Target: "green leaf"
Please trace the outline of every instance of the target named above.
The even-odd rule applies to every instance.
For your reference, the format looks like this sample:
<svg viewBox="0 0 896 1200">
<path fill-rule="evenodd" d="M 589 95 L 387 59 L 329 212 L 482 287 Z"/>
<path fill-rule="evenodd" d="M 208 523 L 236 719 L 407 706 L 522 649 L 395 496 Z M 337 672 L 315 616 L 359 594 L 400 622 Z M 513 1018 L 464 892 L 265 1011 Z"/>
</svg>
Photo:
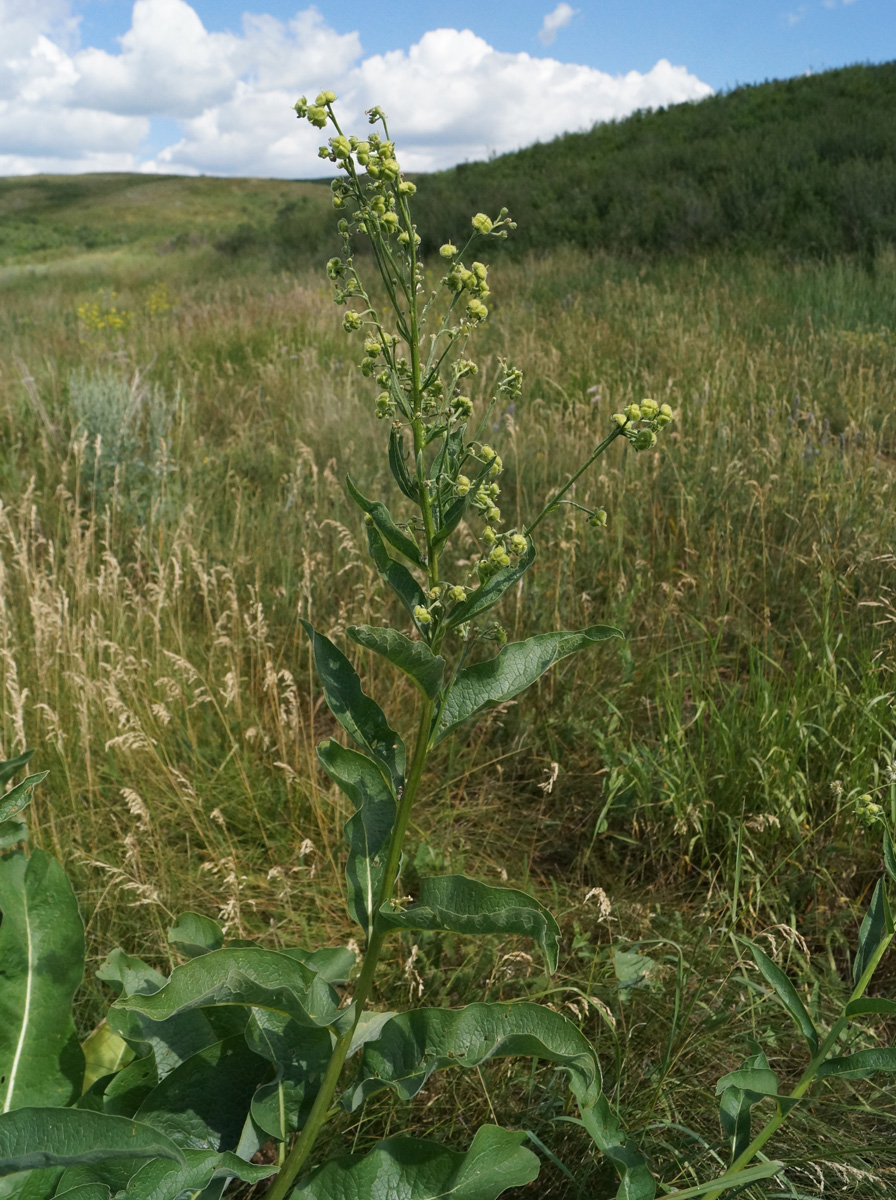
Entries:
<svg viewBox="0 0 896 1200">
<path fill-rule="evenodd" d="M 749 1145 L 751 1138 L 751 1109 L 766 1096 L 778 1097 L 778 1082 L 776 1074 L 770 1070 L 766 1056 L 761 1053 L 746 1060 L 742 1068 L 721 1078 L 717 1085 L 716 1094 L 721 1095 L 720 1110 L 721 1125 L 731 1147 L 731 1162 L 735 1161 Z"/>
<path fill-rule="evenodd" d="M 28 859 L 20 851 L 0 858 L 0 964 L 0 1113 L 28 1105 L 68 1105 L 81 1094 L 85 1062 L 72 1019 L 72 1002 L 84 972 L 84 928 L 72 887 L 60 863 L 37 848 Z"/>
<path fill-rule="evenodd" d="M 293 1200 L 358 1200 L 362 1198 L 398 1200 L 492 1200 L 511 1187 L 522 1187 L 537 1177 L 540 1160 L 524 1145 L 525 1133 L 508 1131 L 495 1126 L 484 1126 L 477 1131 L 468 1152 L 456 1152 L 435 1142 L 411 1138 L 390 1138 L 378 1143 L 365 1155 L 351 1155 L 332 1159 L 299 1184 L 291 1194 Z"/>
<path fill-rule="evenodd" d="M 889 830 L 885 827 L 883 838 L 883 855 L 885 868 L 891 879 L 896 883 L 896 854 Z"/>
<path fill-rule="evenodd" d="M 442 657 L 434 654 L 425 642 L 410 639 L 403 632 L 390 628 L 378 628 L 367 625 L 348 627 L 347 634 L 356 643 L 384 657 L 410 678 L 424 695 L 433 700 L 437 697 L 442 685 L 446 663 Z"/>
<path fill-rule="evenodd" d="M 845 1015 L 850 1018 L 858 1015 L 877 1014 L 891 1016 L 896 1016 L 896 1000 L 877 998 L 859 998 L 848 1003 L 845 1009 Z"/>
<path fill-rule="evenodd" d="M 403 787 L 406 762 L 405 746 L 399 735 L 391 729 L 379 705 L 362 691 L 359 677 L 345 656 L 328 638 L 317 632 L 309 622 L 301 620 L 302 625 L 311 640 L 315 664 L 323 685 L 327 702 L 333 714 L 354 740 L 371 754 L 383 766 L 396 796 Z"/>
<path fill-rule="evenodd" d="M 175 968 L 165 986 L 151 995 L 134 994 L 117 1000 L 110 1011 L 136 1012 L 157 1021 L 167 1020 L 177 1014 L 200 1008 L 225 1005 L 261 1007 L 285 1013 L 304 1025 L 330 1025 L 337 1016 L 338 1000 L 332 988 L 313 971 L 287 954 L 260 948 L 237 949 L 228 947 L 204 955 Z"/>
<path fill-rule="evenodd" d="M 315 1099 L 332 1053 L 333 1040 L 328 1029 L 302 1027 L 290 1018 L 278 1013 L 255 1009 L 246 1030 L 245 1039 L 253 1051 L 273 1064 L 276 1070 L 275 1079 L 260 1084 L 251 1099 L 251 1113 L 257 1125 L 269 1135 L 283 1141 L 303 1126 Z"/>
<path fill-rule="evenodd" d="M 180 915 L 177 920 L 168 930 L 168 939 L 184 957 L 193 958 L 221 948 L 224 940 L 223 930 L 219 924 L 210 918 L 194 912 L 187 912 Z"/>
<path fill-rule="evenodd" d="M 464 496 L 457 499 L 445 510 L 440 524 L 434 535 L 432 544 L 434 549 L 438 549 L 450 536 L 462 519 L 466 509 L 468 497 Z"/>
<path fill-rule="evenodd" d="M 49 771 L 44 771 L 29 776 L 0 797 L 0 822 L 5 822 L 20 813 L 30 802 L 33 796 L 34 788 L 48 776 Z"/>
<path fill-rule="evenodd" d="M 747 939 L 740 939 L 748 947 L 764 979 L 773 990 L 804 1036 L 812 1053 L 816 1053 L 819 1046 L 819 1039 L 817 1031 L 807 1011 L 793 985 L 785 973 L 757 946 Z"/>
<path fill-rule="evenodd" d="M 346 865 L 349 913 L 363 929 L 368 940 L 372 935 L 383 881 L 389 844 L 396 815 L 396 804 L 392 791 L 377 767 L 366 757 L 331 740 L 319 746 L 317 753 L 322 766 L 350 800 L 357 810 L 345 825 L 345 835 L 349 845 L 349 855 Z"/>
<path fill-rule="evenodd" d="M 154 1055 L 150 1053 L 136 1059 L 116 1073 L 113 1079 L 108 1082 L 103 1095 L 100 1110 L 122 1117 L 134 1117 L 146 1097 L 157 1087 L 162 1076 L 160 1072 Z M 174 1063 L 169 1070 L 174 1070 L 179 1063 Z"/>
<path fill-rule="evenodd" d="M 172 1164 L 160 1161 L 147 1163 L 131 1177 L 127 1185 L 127 1200 L 178 1200 L 185 1192 L 195 1196 L 198 1191 L 207 1187 L 215 1179 L 238 1179 L 247 1183 L 257 1183 L 278 1171 L 277 1165 L 253 1165 L 230 1152 L 218 1153 L 211 1151 L 186 1149 L 183 1154 L 184 1165 Z"/>
<path fill-rule="evenodd" d="M 369 552 L 380 576 L 397 596 L 413 619 L 416 627 L 422 632 L 422 628 L 414 617 L 415 607 L 426 605 L 426 598 L 419 583 L 404 565 L 391 558 L 386 549 L 383 541 L 373 524 L 368 524 L 366 528 Z"/>
<path fill-rule="evenodd" d="M 548 1059 L 567 1075 L 585 1127 L 602 1152 L 609 1157 L 622 1178 L 619 1196 L 631 1200 L 653 1200 L 656 1184 L 642 1155 L 629 1145 L 601 1089 L 601 1079 L 595 1052 L 585 1037 L 566 1017 L 542 1006 L 529 1003 L 501 1004 L 474 1004 L 457 1011 L 425 1008 L 397 1015 L 383 1025 L 380 1035 L 364 1045 L 356 1084 L 344 1094 L 342 1103 L 353 1112 L 371 1095 L 388 1087 L 404 1099 L 412 1099 L 436 1070 L 451 1066 L 474 1068 L 490 1058 L 517 1054 Z"/>
<path fill-rule="evenodd" d="M 119 1071 L 133 1059 L 134 1052 L 130 1045 L 103 1020 L 88 1036 L 81 1045 L 85 1058 L 85 1067 L 82 1091 L 86 1092 L 97 1080 Z"/>
<path fill-rule="evenodd" d="M 86 1183 L 61 1191 L 54 1192 L 53 1200 L 108 1200 L 111 1196 L 111 1190 L 108 1185 L 101 1183 Z"/>
<path fill-rule="evenodd" d="M 13 759 L 0 761 L 0 785 L 7 783 L 20 770 L 26 766 L 33 756 L 35 752 L 34 750 L 27 750 L 22 753 Z"/>
<path fill-rule="evenodd" d="M 853 971 L 854 982 L 857 986 L 873 963 L 874 964 L 885 941 L 893 935 L 894 927 L 886 890 L 885 880 L 881 878 L 876 885 L 871 902 L 860 927 L 858 948 Z"/>
<path fill-rule="evenodd" d="M 471 594 L 465 601 L 453 608 L 445 623 L 448 628 L 453 628 L 462 623 L 472 620 L 495 606 L 507 590 L 515 583 L 519 581 L 535 560 L 536 554 L 534 543 L 530 541 L 528 549 L 516 564 L 501 569 Z"/>
<path fill-rule="evenodd" d="M 161 1131 L 182 1148 L 222 1151 L 234 1150 L 238 1144 L 255 1090 L 269 1075 L 269 1063 L 250 1048 L 241 1033 L 205 1048 L 188 1058 L 161 1080 L 143 1099 L 134 1118 Z"/>
<path fill-rule="evenodd" d="M 512 934 L 532 938 L 539 945 L 550 973 L 556 971 L 560 933 L 559 927 L 549 911 L 536 900 L 525 893 L 514 889 L 493 887 L 460 875 L 420 879 L 418 899 L 403 909 L 393 909 L 388 901 L 380 910 L 382 922 L 389 927 L 431 930 L 447 930 L 463 934 Z"/>
<path fill-rule="evenodd" d="M 346 487 L 351 497 L 362 510 L 369 515 L 380 534 L 395 549 L 415 565 L 421 568 L 424 564 L 416 541 L 396 525 L 387 508 L 382 502 L 368 500 L 355 486 L 350 477 L 346 475 Z"/>
<path fill-rule="evenodd" d="M 402 428 L 394 425 L 390 431 L 389 450 L 389 463 L 393 476 L 402 492 L 410 499 L 416 501 L 419 495 L 419 490 L 416 480 L 412 478 L 407 467 L 404 450 Z"/>
<path fill-rule="evenodd" d="M 11 849 L 28 840 L 28 828 L 25 822 L 17 817 L 0 823 L 0 851 Z"/>
<path fill-rule="evenodd" d="M 580 631 L 547 633 L 504 646 L 495 658 L 465 668 L 458 672 L 444 699 L 433 744 L 437 743 L 464 722 L 486 709 L 506 702 L 526 689 L 559 660 L 584 648 L 608 639 L 623 636 L 617 629 L 604 626 L 595 626 Z"/>
<path fill-rule="evenodd" d="M 820 1066 L 817 1072 L 817 1078 L 836 1076 L 848 1078 L 869 1078 L 875 1071 L 896 1072 L 896 1048 L 882 1048 L 859 1051 L 846 1056 L 829 1059 Z"/>
<path fill-rule="evenodd" d="M 733 1188 L 740 1188 L 752 1183 L 773 1177 L 784 1169 L 784 1162 L 777 1160 L 770 1160 L 758 1165 L 746 1168 L 727 1178 L 723 1176 L 696 1186 L 671 1193 L 675 1200 L 693 1200 L 710 1192 L 728 1191 Z"/>
<path fill-rule="evenodd" d="M 128 1119 L 103 1113 L 47 1106 L 22 1108 L 0 1115 L 0 1162 L 7 1173 L 50 1166 L 98 1162 L 117 1159 L 160 1158 L 182 1163 L 184 1159 L 180 1149 L 171 1139 L 153 1127 Z"/>
<path fill-rule="evenodd" d="M 343 946 L 338 947 L 323 947 L 311 952 L 289 948 L 283 950 L 282 952 L 293 956 L 316 972 L 321 979 L 333 984 L 341 984 L 348 981 L 357 963 L 356 957 L 353 951 Z"/>
</svg>

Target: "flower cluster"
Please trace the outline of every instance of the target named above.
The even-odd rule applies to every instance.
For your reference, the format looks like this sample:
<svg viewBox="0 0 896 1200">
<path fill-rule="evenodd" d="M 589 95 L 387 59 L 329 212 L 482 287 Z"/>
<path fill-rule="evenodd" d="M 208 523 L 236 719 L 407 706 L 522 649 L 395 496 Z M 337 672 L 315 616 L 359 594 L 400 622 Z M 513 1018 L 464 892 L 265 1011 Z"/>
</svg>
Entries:
<svg viewBox="0 0 896 1200">
<path fill-rule="evenodd" d="M 872 796 L 867 793 L 858 797 L 856 801 L 856 813 L 862 823 L 870 828 L 882 821 L 884 811 L 881 805 L 873 801 Z"/>
<path fill-rule="evenodd" d="M 631 403 L 621 412 L 615 413 L 612 419 L 621 429 L 635 450 L 651 449 L 657 443 L 657 434 L 672 421 L 674 414 L 667 402 L 660 405 L 653 399 L 647 398 L 638 403 Z"/>
</svg>

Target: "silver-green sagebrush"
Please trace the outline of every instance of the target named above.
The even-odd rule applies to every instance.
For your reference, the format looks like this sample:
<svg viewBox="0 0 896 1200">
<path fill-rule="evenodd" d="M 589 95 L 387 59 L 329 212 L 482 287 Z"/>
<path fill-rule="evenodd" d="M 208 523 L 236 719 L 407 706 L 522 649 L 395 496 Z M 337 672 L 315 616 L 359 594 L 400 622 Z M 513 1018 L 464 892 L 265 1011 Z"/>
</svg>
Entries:
<svg viewBox="0 0 896 1200">
<path fill-rule="evenodd" d="M 504 360 L 474 400 L 470 383 L 486 375 L 468 355 L 471 338 L 489 317 L 488 245 L 515 228 L 506 211 L 474 214 L 463 245 L 443 244 L 434 277 L 423 268 L 412 214 L 413 184 L 403 176 L 382 110 L 369 111 L 373 131 L 364 139 L 342 132 L 329 91 L 295 105 L 298 116 L 332 133 L 320 154 L 342 171 L 331 187 L 343 248 L 326 266 L 361 375 L 371 381 L 371 402 L 386 425 L 384 452 L 397 492 L 386 500 L 368 497 L 365 480 L 346 479 L 346 490 L 358 507 L 375 571 L 406 613 L 402 628 L 350 625 L 347 639 L 410 680 L 418 693 L 415 713 L 387 714 L 366 688 L 347 653 L 307 621 L 302 621 L 327 704 L 346 737 L 318 747 L 319 763 L 355 809 L 345 828 L 348 909 L 365 942 L 359 968 L 348 947 L 279 950 L 227 940 L 217 922 L 185 912 L 168 931 L 179 964 L 167 977 L 123 951 L 113 952 L 98 974 L 117 993 L 104 1023 L 81 1044 L 75 1035 L 71 1005 L 84 968 L 83 923 L 63 868 L 41 850 L 27 851 L 27 832 L 20 816 L 42 775 L 30 775 L 0 798 L 0 1101 L 0 1198 L 218 1198 L 231 1180 L 252 1184 L 273 1177 L 267 1196 L 334 1200 L 382 1193 L 412 1200 L 488 1200 L 536 1178 L 540 1164 L 523 1131 L 483 1125 L 461 1150 L 416 1137 L 388 1137 L 366 1152 L 319 1161 L 319 1134 L 385 1090 L 409 1102 L 439 1070 L 473 1070 L 496 1056 L 524 1056 L 552 1063 L 575 1101 L 578 1122 L 617 1172 L 619 1198 L 651 1200 L 661 1185 L 604 1094 L 598 1055 L 578 1027 L 562 1014 L 534 1003 L 476 1003 L 457 1010 L 421 1007 L 405 1013 L 370 1008 L 383 948 L 397 930 L 528 937 L 540 950 L 548 971 L 556 969 L 561 931 L 549 910 L 529 894 L 456 875 L 422 879 L 409 897 L 400 883 L 405 838 L 433 747 L 495 707 L 513 699 L 565 657 L 622 636 L 610 625 L 541 633 L 510 645 L 492 614 L 510 588 L 523 587 L 536 559 L 534 532 L 560 506 L 583 507 L 573 497 L 576 480 L 620 437 L 635 451 L 652 449 L 674 414 L 648 397 L 614 415 L 604 437 L 574 465 L 536 512 L 514 525 L 502 508 L 503 454 L 483 437 L 496 407 L 511 404 L 523 388 L 521 371 Z M 781 1163 L 755 1160 L 780 1124 L 818 1081 L 838 1074 L 853 1078 L 896 1069 L 896 1052 L 884 1049 L 838 1057 L 832 1054 L 847 1022 L 893 1002 L 865 997 L 873 975 L 894 934 L 886 883 L 880 880 L 861 929 L 851 1000 L 830 1030 L 817 1029 L 789 978 L 757 947 L 749 946 L 758 971 L 805 1037 L 811 1060 L 798 1084 L 785 1095 L 762 1052 L 720 1080 L 721 1122 L 731 1164 L 721 1177 L 679 1195 L 714 1197 L 776 1174 Z M 883 826 L 885 870 L 896 879 L 892 842 L 880 810 L 863 797 L 862 816 Z M 767 1099 L 776 1111 L 753 1137 L 751 1110 Z M 372 262 L 383 300 L 378 309 L 360 268 Z M 28 754 L 0 765 L 4 785 L 26 766 Z M 605 507 L 583 510 L 588 524 L 600 531 L 609 521 Z M 252 1161 L 272 1140 L 278 1148 L 273 1166 Z M 372 257 L 355 260 L 361 239 Z"/>
</svg>

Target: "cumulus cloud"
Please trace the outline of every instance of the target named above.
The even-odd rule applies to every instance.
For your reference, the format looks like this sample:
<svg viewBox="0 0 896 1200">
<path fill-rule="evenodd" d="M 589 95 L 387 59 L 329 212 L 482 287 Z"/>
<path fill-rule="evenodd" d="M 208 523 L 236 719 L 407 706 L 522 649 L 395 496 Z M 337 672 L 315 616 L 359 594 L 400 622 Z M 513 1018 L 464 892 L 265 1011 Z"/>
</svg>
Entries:
<svg viewBox="0 0 896 1200">
<path fill-rule="evenodd" d="M 135 0 L 130 27 L 115 53 L 77 45 L 77 25 L 65 0 L 0 0 L 0 23 L 5 39 L 0 55 L 0 174 L 18 174 L 36 171 L 134 170 L 308 178 L 325 172 L 316 152 L 322 136 L 296 120 L 291 108 L 300 91 L 313 96 L 321 86 L 337 91 L 348 128 L 361 130 L 364 110 L 379 103 L 392 118 L 389 126 L 407 170 L 431 170 L 503 152 L 645 108 L 704 97 L 712 90 L 683 67 L 661 60 L 649 71 L 618 76 L 548 58 L 498 51 L 469 30 L 432 29 L 410 48 L 364 57 L 358 33 L 339 34 L 311 7 L 285 22 L 266 15 L 245 15 L 239 33 L 209 32 L 187 0 Z M 150 154 L 145 149 L 154 115 L 175 122 L 182 136 Z M 560 28 L 575 12 L 563 3 L 547 19 Z"/>
<path fill-rule="evenodd" d="M 568 25 L 572 19 L 580 10 L 573 9 L 568 3 L 560 3 L 552 12 L 545 15 L 541 29 L 538 35 L 540 41 L 546 46 L 553 44 L 559 31 Z"/>
</svg>

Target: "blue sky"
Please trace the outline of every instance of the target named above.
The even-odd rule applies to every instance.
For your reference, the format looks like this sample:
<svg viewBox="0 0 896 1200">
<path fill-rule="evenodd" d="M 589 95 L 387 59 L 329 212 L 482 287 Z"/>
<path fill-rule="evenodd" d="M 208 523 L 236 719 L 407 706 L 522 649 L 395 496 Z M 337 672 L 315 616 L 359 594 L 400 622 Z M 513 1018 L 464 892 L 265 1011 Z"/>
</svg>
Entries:
<svg viewBox="0 0 896 1200">
<path fill-rule="evenodd" d="M 39 171 L 132 170 L 299 176 L 318 173 L 308 130 L 299 135 L 287 101 L 325 85 L 339 92 L 353 121 L 373 102 L 392 110 L 394 131 L 411 169 L 431 169 L 505 150 L 643 108 L 701 98 L 713 91 L 850 64 L 896 59 L 896 0 L 603 0 L 575 3 L 484 0 L 401 0 L 385 4 L 225 0 L 0 0 L 0 175 Z"/>
</svg>

